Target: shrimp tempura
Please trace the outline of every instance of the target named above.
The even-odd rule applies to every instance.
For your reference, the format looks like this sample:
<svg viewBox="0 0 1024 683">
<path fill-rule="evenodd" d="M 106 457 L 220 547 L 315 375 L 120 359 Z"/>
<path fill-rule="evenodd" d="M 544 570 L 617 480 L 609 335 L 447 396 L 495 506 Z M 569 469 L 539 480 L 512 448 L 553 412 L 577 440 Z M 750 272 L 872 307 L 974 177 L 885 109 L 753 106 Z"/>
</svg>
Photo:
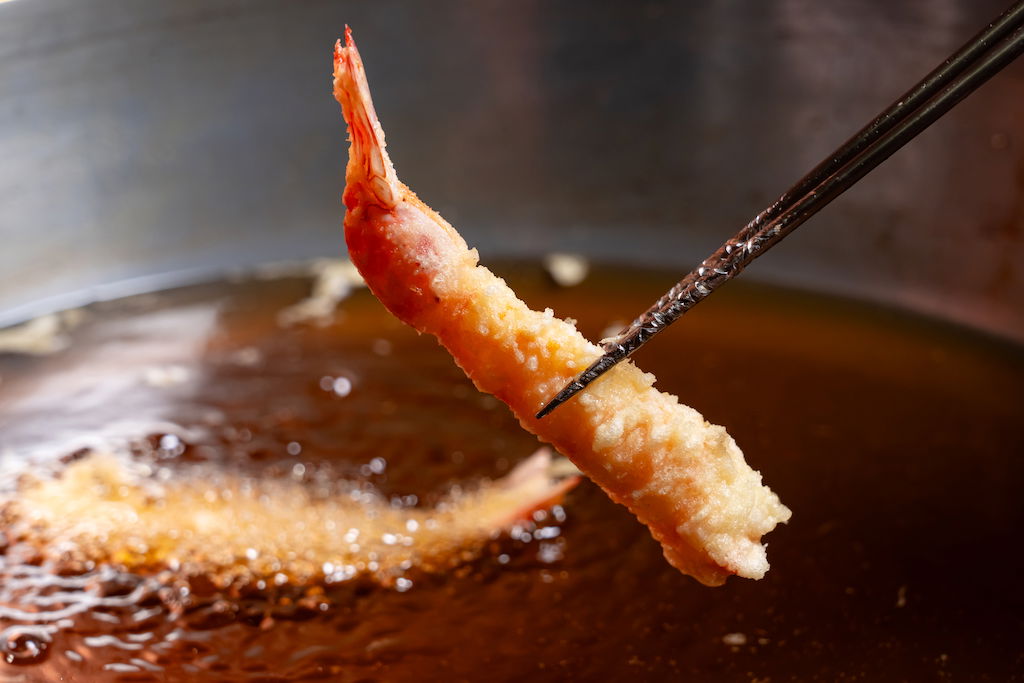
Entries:
<svg viewBox="0 0 1024 683">
<path fill-rule="evenodd" d="M 182 468 L 166 481 L 124 453 L 93 453 L 71 464 L 54 479 L 26 478 L 16 493 L 0 502 L 0 518 L 9 539 L 33 543 L 47 560 L 112 563 L 125 569 L 172 568 L 181 576 L 205 576 L 225 586 L 238 579 L 284 578 L 295 584 L 348 579 L 365 574 L 388 586 L 412 566 L 427 572 L 449 569 L 478 554 L 487 541 L 538 510 L 557 503 L 576 482 L 576 476 L 561 476 L 547 449 L 540 449 L 500 480 L 480 482 L 476 487 L 455 490 L 433 508 L 400 506 L 364 482 L 337 480 L 330 486 L 267 476 L 244 476 L 229 469 L 200 465 Z"/>
<path fill-rule="evenodd" d="M 769 568 L 761 536 L 789 518 L 791 513 L 763 483 L 724 428 L 707 423 L 699 413 L 653 388 L 654 377 L 623 361 L 574 400 L 540 422 L 533 417 L 548 398 L 602 353 L 569 323 L 555 318 L 550 310 L 531 311 L 500 278 L 478 264 L 478 255 L 445 220 L 400 183 L 385 149 L 384 135 L 374 110 L 360 57 L 348 29 L 345 46 L 337 43 L 334 56 L 334 92 L 347 121 L 351 144 L 346 174 L 344 227 L 349 254 L 372 291 L 393 314 L 419 331 L 434 334 L 480 390 L 492 394 L 509 405 L 524 427 L 570 458 L 588 476 L 647 525 L 672 565 L 707 585 L 721 585 L 730 574 L 760 579 Z"/>
</svg>

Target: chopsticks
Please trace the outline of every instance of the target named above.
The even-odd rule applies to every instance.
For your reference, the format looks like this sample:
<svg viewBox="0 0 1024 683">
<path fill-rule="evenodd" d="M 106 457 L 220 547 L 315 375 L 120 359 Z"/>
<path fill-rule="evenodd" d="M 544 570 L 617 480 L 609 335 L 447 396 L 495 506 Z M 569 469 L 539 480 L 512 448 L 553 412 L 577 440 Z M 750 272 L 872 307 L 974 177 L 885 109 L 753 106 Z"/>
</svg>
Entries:
<svg viewBox="0 0 1024 683">
<path fill-rule="evenodd" d="M 536 414 L 537 420 L 545 416 L 634 352 L 811 217 L 930 125 L 1024 51 L 1024 0 L 1020 0 L 820 163 L 674 286 L 653 305 L 614 337 L 601 341 L 603 355 L 572 380 Z"/>
</svg>

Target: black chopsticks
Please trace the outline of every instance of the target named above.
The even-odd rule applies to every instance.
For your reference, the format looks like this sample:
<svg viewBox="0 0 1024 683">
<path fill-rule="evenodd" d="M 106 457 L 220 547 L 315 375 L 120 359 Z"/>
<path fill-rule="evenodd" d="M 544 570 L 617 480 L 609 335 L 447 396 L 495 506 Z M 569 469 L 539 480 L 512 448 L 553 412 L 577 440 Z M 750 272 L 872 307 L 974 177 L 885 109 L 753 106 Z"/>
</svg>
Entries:
<svg viewBox="0 0 1024 683">
<path fill-rule="evenodd" d="M 570 382 L 536 414 L 538 420 L 548 414 L 639 348 L 762 254 L 854 184 L 1017 57 L 1024 51 L 1024 0 L 1020 0 L 820 163 L 672 288 L 652 306 L 617 335 L 601 342 L 604 354 Z"/>
</svg>

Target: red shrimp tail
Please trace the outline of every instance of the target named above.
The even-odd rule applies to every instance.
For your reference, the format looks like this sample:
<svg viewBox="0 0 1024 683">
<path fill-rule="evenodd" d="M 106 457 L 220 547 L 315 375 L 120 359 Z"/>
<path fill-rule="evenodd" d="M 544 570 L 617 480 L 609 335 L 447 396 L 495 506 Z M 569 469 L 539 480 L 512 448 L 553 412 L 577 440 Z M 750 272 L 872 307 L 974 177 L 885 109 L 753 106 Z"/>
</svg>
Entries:
<svg viewBox="0 0 1024 683">
<path fill-rule="evenodd" d="M 392 164 L 385 150 L 385 137 L 376 114 L 370 94 L 364 68 L 350 28 L 346 25 L 344 46 L 337 40 L 334 49 L 334 94 L 341 107 L 348 127 L 350 143 L 349 160 L 346 169 L 346 187 L 344 195 L 345 204 L 351 210 L 365 203 L 372 203 L 390 211 L 402 200 L 401 187 Z"/>
<path fill-rule="evenodd" d="M 582 479 L 577 473 L 566 475 L 555 470 L 553 453 L 548 447 L 542 447 L 528 458 L 517 465 L 511 472 L 498 482 L 502 490 L 516 492 L 519 503 L 495 520 L 495 528 L 505 528 L 517 522 L 530 519 L 535 511 L 548 508 L 561 503 L 567 493 L 573 489 Z"/>
</svg>

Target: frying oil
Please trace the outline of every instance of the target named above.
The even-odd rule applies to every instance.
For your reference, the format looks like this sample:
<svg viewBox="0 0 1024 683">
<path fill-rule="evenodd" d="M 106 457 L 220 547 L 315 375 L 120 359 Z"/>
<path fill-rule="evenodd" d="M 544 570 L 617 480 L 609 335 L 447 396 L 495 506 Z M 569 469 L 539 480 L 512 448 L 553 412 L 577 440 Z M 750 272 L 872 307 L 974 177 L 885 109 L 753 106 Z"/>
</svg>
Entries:
<svg viewBox="0 0 1024 683">
<path fill-rule="evenodd" d="M 284 518 L 280 500 L 318 501 L 356 492 L 388 510 L 426 510 L 484 480 L 498 480 L 538 447 L 499 402 L 476 391 L 437 344 L 396 323 L 364 289 L 312 317 L 282 315 L 311 292 L 308 277 L 255 277 L 133 297 L 88 307 L 57 349 L 47 355 L 0 354 L 0 491 L 7 510 L 0 547 L 0 680 L 391 680 L 706 680 L 987 677 L 1003 681 L 1024 667 L 1019 642 L 1024 554 L 1014 541 L 1024 519 L 1019 487 L 1024 475 L 1024 354 L 1021 349 L 939 323 L 834 299 L 735 282 L 635 356 L 666 390 L 727 428 L 795 517 L 768 537 L 771 570 L 762 582 L 733 579 L 723 588 L 708 589 L 670 568 L 644 527 L 585 480 L 555 507 L 492 539 L 452 553 L 443 567 L 408 564 L 386 579 L 364 570 L 317 566 L 305 575 L 291 571 L 323 536 L 294 530 L 259 550 L 226 579 L 221 566 L 168 566 L 153 549 L 137 547 L 128 571 L 123 554 L 88 551 L 19 524 L 10 511 L 30 479 L 57 480 L 103 452 L 152 488 L 145 504 L 172 509 L 187 489 L 189 511 L 247 494 L 257 508 Z M 514 265 L 498 270 L 529 304 L 573 319 L 594 340 L 651 303 L 672 281 L 672 274 L 597 266 L 574 287 L 558 286 L 538 267 Z M 223 523 L 207 536 L 194 526 L 195 545 L 232 535 Z M 336 529 L 338 536 L 359 544 L 356 527 Z"/>
</svg>

